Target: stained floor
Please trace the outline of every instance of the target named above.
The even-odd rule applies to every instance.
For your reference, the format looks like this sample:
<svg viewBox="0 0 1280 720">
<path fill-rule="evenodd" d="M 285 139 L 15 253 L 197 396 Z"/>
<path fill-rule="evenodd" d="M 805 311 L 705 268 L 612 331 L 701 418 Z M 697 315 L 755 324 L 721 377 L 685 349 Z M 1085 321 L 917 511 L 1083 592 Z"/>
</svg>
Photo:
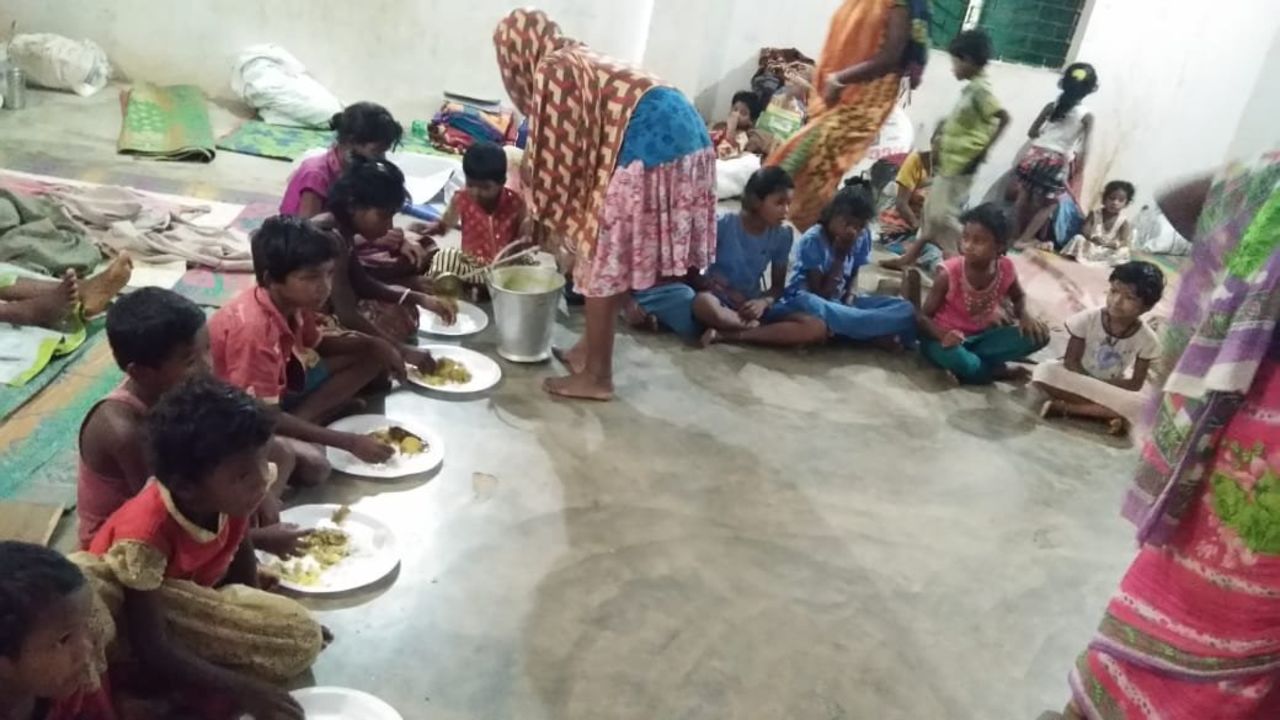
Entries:
<svg viewBox="0 0 1280 720">
<path fill-rule="evenodd" d="M 314 683 L 360 688 L 385 698 L 411 720 L 591 720 L 1032 718 L 1065 699 L 1065 675 L 1133 550 L 1131 530 L 1117 515 L 1135 452 L 1080 426 L 1047 425 L 1036 418 L 1030 389 L 954 389 L 916 358 L 848 347 L 799 352 L 734 349 L 691 350 L 667 336 L 623 335 L 617 345 L 618 401 L 608 405 L 551 401 L 538 388 L 554 367 L 504 365 L 505 381 L 486 398 L 455 403 L 401 390 L 387 398 L 387 411 L 426 419 L 444 435 L 448 454 L 441 470 L 425 481 L 377 483 L 344 478 L 297 501 L 353 501 L 384 518 L 397 532 L 404 558 L 395 577 L 357 597 L 311 604 L 338 638 L 314 668 Z M 89 100 L 35 93 L 29 109 L 0 115 L 0 159 L 18 169 L 78 167 L 256 193 L 279 193 L 288 169 L 286 163 L 222 154 L 209 166 L 136 161 L 114 154 L 119 108 L 109 91 Z M 581 324 L 577 316 L 563 318 L 557 339 L 570 342 Z M 231 128 L 230 113 L 214 111 L 219 131 Z M 490 352 L 488 334 L 466 345 Z"/>
</svg>

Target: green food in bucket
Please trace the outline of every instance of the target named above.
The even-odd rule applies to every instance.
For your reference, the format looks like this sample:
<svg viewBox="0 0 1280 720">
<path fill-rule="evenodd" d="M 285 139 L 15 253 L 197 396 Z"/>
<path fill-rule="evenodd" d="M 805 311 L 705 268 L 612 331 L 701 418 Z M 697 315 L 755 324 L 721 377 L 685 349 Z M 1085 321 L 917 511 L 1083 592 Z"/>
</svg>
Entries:
<svg viewBox="0 0 1280 720">
<path fill-rule="evenodd" d="M 563 278 L 558 275 L 540 270 L 533 270 L 525 268 L 515 268 L 494 272 L 493 284 L 500 289 L 517 293 L 541 293 L 557 291 L 563 284 Z"/>
</svg>

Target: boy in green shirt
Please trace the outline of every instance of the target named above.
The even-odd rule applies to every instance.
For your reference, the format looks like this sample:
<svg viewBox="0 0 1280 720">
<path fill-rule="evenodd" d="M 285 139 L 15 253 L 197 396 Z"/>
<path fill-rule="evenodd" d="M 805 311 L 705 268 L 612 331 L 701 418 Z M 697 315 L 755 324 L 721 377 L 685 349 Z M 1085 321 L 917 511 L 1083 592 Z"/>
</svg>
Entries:
<svg viewBox="0 0 1280 720">
<path fill-rule="evenodd" d="M 915 263 L 927 243 L 938 245 L 948 257 L 956 255 L 961 228 L 958 218 L 967 205 L 974 178 L 990 147 L 996 143 L 1010 122 L 1010 117 L 991 91 L 989 80 L 983 72 L 992 54 L 991 40 L 982 30 L 966 30 L 957 35 L 949 47 L 955 78 L 968 82 L 951 114 L 946 118 L 934 139 L 936 175 L 923 208 L 918 238 L 901 257 L 881 262 L 884 267 L 902 270 Z"/>
</svg>

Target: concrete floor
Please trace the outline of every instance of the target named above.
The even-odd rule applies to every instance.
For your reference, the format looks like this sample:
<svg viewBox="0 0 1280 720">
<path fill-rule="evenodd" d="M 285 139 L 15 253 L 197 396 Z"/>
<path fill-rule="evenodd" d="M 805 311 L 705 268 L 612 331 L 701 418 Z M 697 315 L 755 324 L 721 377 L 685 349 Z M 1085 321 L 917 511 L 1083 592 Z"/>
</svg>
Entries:
<svg viewBox="0 0 1280 720">
<path fill-rule="evenodd" d="M 447 439 L 446 463 L 434 477 L 397 484 L 342 479 L 298 501 L 351 501 L 386 518 L 399 535 L 404 559 L 394 578 L 355 597 L 311 604 L 338 638 L 314 668 L 314 683 L 360 688 L 386 698 L 409 720 L 556 720 L 753 718 L 1029 719 L 1065 700 L 1065 674 L 1096 623 L 1103 604 L 1132 553 L 1131 528 L 1117 516 L 1134 452 L 1082 427 L 1039 422 L 1029 389 L 952 389 L 916 358 L 848 348 L 798 352 L 684 348 L 669 336 L 622 335 L 617 345 L 618 401 L 608 405 L 553 402 L 538 387 L 554 367 L 503 365 L 506 379 L 486 398 L 451 403 L 400 390 L 387 398 L 387 410 L 430 419 Z M 113 154 L 119 109 L 109 93 L 88 100 L 37 93 L 27 111 L 0 114 L 0 151 L 7 158 L 69 157 L 86 164 L 257 192 L 278 193 L 288 165 L 223 153 L 209 166 L 134 161 Z M 572 341 L 581 322 L 575 314 L 557 331 L 560 342 Z M 490 352 L 488 333 L 467 346 Z M 230 128 L 231 115 L 217 111 L 219 129 Z"/>
</svg>

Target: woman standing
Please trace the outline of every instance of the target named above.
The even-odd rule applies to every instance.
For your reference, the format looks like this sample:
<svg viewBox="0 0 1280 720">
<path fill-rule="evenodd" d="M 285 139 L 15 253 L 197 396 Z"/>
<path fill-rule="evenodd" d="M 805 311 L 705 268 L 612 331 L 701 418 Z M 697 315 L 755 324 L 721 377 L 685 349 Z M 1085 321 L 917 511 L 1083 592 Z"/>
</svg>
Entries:
<svg viewBox="0 0 1280 720">
<path fill-rule="evenodd" d="M 859 161 L 875 139 L 896 103 L 903 77 L 908 77 L 912 88 L 919 86 L 928 51 L 929 0 L 846 0 L 833 17 L 827 39 L 815 73 L 817 94 L 810 100 L 808 124 L 768 158 L 766 165 L 779 165 L 789 172 L 797 184 L 791 215 L 792 223 L 803 232 L 815 223 L 823 207 L 835 193 L 842 177 Z"/>
<path fill-rule="evenodd" d="M 1272 153 L 1251 169 L 1231 169 L 1209 187 L 1206 182 L 1183 190 L 1165 212 L 1178 225 L 1177 211 L 1201 208 L 1194 261 L 1189 263 L 1166 340 L 1168 358 L 1176 362 L 1154 417 L 1155 423 L 1124 512 L 1138 524 L 1142 547 L 1109 604 L 1100 628 L 1070 676 L 1073 699 L 1068 718 L 1259 720 L 1280 717 L 1280 477 L 1280 337 L 1275 332 L 1280 303 L 1280 153 Z"/>
<path fill-rule="evenodd" d="M 598 54 L 567 36 L 541 10 L 514 10 L 497 25 L 494 40 L 504 83 L 513 103 L 529 119 L 530 131 L 522 171 L 530 197 L 530 213 L 544 237 L 560 239 L 574 256 L 575 289 L 585 297 L 586 333 L 568 353 L 556 353 L 571 371 L 568 376 L 546 380 L 545 390 L 559 396 L 600 400 L 611 400 L 614 323 L 619 299 L 629 291 L 650 288 L 661 277 L 683 277 L 690 268 L 705 268 L 715 256 L 715 153 L 703 120 L 684 96 L 645 73 Z"/>
</svg>

